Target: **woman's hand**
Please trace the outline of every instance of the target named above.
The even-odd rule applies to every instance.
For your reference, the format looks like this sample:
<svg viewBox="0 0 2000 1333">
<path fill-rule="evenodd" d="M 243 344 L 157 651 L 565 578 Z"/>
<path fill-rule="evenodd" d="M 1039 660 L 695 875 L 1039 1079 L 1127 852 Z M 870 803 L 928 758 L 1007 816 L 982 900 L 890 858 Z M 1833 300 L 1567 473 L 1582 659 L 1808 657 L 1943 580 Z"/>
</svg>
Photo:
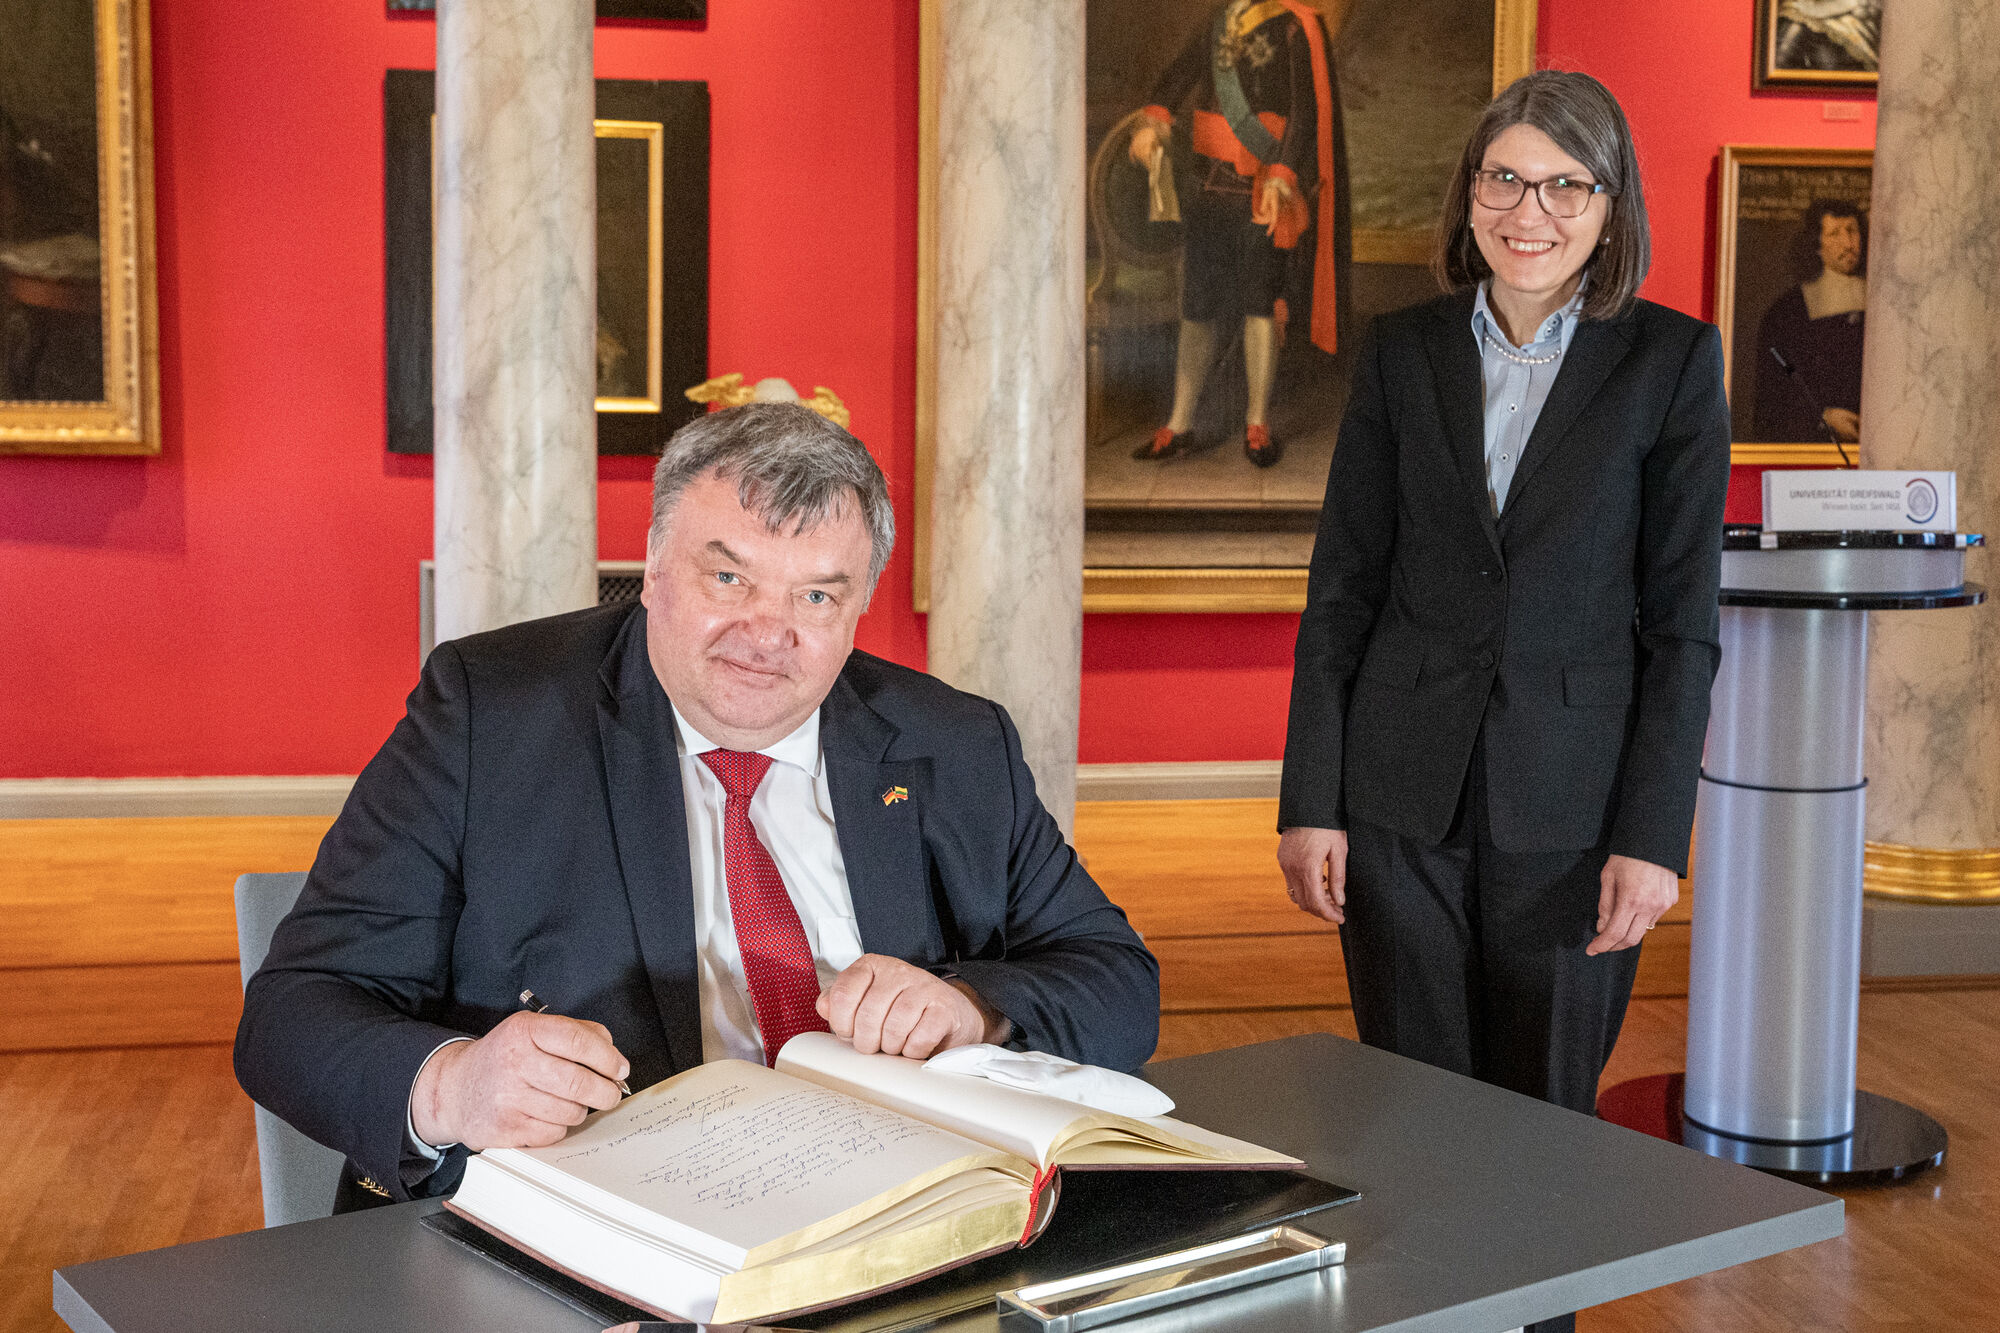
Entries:
<svg viewBox="0 0 2000 1333">
<path fill-rule="evenodd" d="M 1586 947 L 1586 954 L 1592 955 L 1625 949 L 1640 943 L 1644 935 L 1679 898 L 1679 877 L 1668 868 L 1631 857 L 1611 855 L 1601 873 L 1601 893 L 1596 926 L 1599 933 Z"/>
<path fill-rule="evenodd" d="M 1345 831 L 1303 827 L 1286 829 L 1281 836 L 1278 859 L 1286 881 L 1288 897 L 1301 909 L 1337 925 L 1344 921 L 1345 879 L 1348 839 Z"/>
</svg>

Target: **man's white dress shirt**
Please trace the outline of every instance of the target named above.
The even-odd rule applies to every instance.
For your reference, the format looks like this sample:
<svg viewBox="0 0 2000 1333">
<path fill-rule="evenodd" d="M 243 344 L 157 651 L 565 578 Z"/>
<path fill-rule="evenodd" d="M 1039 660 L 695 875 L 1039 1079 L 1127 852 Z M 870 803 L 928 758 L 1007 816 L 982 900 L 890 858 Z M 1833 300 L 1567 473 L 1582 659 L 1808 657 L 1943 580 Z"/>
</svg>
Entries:
<svg viewBox="0 0 2000 1333">
<path fill-rule="evenodd" d="M 820 743 L 817 710 L 792 733 L 760 751 L 774 760 L 750 802 L 750 821 L 775 864 L 800 917 L 823 989 L 863 952 L 836 828 Z M 723 849 L 726 794 L 718 776 L 698 756 L 719 747 L 699 733 L 676 708 L 674 714 L 690 859 L 698 969 L 703 1062 L 731 1058 L 763 1063 L 764 1057 L 731 917 Z"/>
</svg>

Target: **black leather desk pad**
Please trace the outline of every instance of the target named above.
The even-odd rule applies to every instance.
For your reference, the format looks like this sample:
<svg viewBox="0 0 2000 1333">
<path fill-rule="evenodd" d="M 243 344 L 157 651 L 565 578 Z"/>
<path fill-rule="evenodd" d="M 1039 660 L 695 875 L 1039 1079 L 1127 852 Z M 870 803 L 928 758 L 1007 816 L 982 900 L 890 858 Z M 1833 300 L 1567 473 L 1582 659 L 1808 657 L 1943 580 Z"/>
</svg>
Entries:
<svg viewBox="0 0 2000 1333">
<path fill-rule="evenodd" d="M 1359 1198 L 1358 1192 L 1295 1171 L 1083 1171 L 1064 1172 L 1060 1198 L 1048 1229 L 1031 1246 L 990 1257 L 895 1291 L 815 1313 L 783 1318 L 784 1326 L 838 1333 L 878 1333 L 922 1329 L 945 1317 L 990 1305 L 996 1292 L 1146 1257 L 1288 1222 L 1327 1234 L 1308 1220 L 1315 1214 Z M 568 1306 L 611 1325 L 656 1318 L 554 1270 L 450 1212 L 441 1211 L 421 1218 L 419 1224 L 455 1241 Z"/>
</svg>

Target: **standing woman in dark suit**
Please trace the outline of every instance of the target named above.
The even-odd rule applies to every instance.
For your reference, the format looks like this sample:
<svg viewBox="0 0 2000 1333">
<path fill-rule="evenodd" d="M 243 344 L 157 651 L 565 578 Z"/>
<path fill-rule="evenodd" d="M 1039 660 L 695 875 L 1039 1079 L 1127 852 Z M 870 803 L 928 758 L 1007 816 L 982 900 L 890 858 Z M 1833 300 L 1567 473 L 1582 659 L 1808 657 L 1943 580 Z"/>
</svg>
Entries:
<svg viewBox="0 0 2000 1333">
<path fill-rule="evenodd" d="M 1515 82 L 1487 108 L 1463 154 L 1441 220 L 1435 268 L 1449 295 L 1376 319 L 1360 352 L 1330 474 L 1297 645 L 1282 786 L 1280 861 L 1294 902 L 1340 927 L 1356 1020 L 1363 1041 L 1588 1113 L 1629 999 L 1641 939 L 1676 899 L 1688 848 L 1712 679 L 1719 660 L 1717 595 L 1730 431 L 1715 327 L 1634 297 L 1650 263 L 1648 226 L 1633 142 L 1615 98 L 1590 76 L 1548 70 Z"/>
</svg>

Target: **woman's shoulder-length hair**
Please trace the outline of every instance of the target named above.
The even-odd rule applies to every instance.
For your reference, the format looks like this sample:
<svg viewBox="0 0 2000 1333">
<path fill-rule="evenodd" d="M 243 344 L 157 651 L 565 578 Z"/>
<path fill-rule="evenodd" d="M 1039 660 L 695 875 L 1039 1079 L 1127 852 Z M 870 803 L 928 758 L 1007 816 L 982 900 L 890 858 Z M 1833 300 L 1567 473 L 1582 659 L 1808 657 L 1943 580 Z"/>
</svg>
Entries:
<svg viewBox="0 0 2000 1333">
<path fill-rule="evenodd" d="M 1488 104 L 1470 136 L 1446 193 L 1432 257 L 1432 270 L 1445 291 L 1463 290 L 1485 280 L 1492 272 L 1478 248 L 1471 229 L 1471 186 L 1493 140 L 1513 125 L 1526 124 L 1544 133 L 1610 191 L 1611 199 L 1601 246 L 1586 265 L 1589 280 L 1581 318 L 1608 319 L 1627 311 L 1650 267 L 1650 230 L 1634 144 L 1627 121 L 1615 98 L 1597 79 L 1579 72 L 1538 71 L 1512 83 Z"/>
</svg>

